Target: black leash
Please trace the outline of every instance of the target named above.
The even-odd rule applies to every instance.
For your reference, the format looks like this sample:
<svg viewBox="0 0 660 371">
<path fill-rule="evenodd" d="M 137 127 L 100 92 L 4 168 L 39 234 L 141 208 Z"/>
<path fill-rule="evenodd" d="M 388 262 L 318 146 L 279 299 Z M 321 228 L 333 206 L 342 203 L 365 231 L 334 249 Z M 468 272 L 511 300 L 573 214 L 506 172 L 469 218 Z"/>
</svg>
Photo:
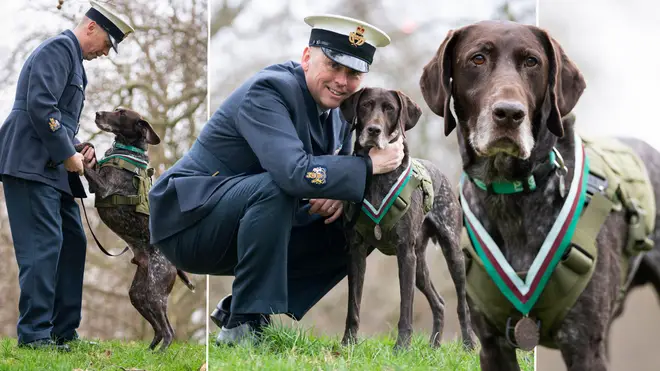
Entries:
<svg viewBox="0 0 660 371">
<path fill-rule="evenodd" d="M 108 256 L 114 257 L 122 255 L 130 248 L 127 246 L 125 247 L 123 251 L 118 254 L 114 255 L 108 252 L 102 245 L 95 235 L 92 229 L 87 215 L 85 206 L 82 198 L 80 198 L 81 203 L 84 214 L 90 231 L 97 245 L 102 252 Z"/>
</svg>

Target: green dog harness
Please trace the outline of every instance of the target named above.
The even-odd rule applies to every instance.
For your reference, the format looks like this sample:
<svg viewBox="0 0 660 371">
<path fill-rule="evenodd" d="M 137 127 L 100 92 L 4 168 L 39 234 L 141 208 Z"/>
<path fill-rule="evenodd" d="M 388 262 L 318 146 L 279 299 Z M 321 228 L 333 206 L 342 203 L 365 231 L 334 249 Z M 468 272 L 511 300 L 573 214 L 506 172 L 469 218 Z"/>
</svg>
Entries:
<svg viewBox="0 0 660 371">
<path fill-rule="evenodd" d="M 594 140 L 582 138 L 576 134 L 575 145 L 575 173 L 563 206 L 556 220 L 538 254 L 528 271 L 520 272 L 514 271 L 483 227 L 472 213 L 464 199 L 462 190 L 466 177 L 462 177 L 460 187 L 460 198 L 465 217 L 462 238 L 462 248 L 466 255 L 467 293 L 490 323 L 503 333 L 511 343 L 511 322 L 526 317 L 532 318 L 539 326 L 540 344 L 549 347 L 556 347 L 552 340 L 553 335 L 588 283 L 594 271 L 598 255 L 596 239 L 601 228 L 611 211 L 624 209 L 631 215 L 628 226 L 628 241 L 624 252 L 622 269 L 622 288 L 617 302 L 619 306 L 627 287 L 630 259 L 653 248 L 653 242 L 648 237 L 653 231 L 655 223 L 655 199 L 649 178 L 641 159 L 629 148 L 619 141 L 611 139 Z"/>
<path fill-rule="evenodd" d="M 104 198 L 95 197 L 95 207 L 114 207 L 122 205 L 126 205 L 135 206 L 136 211 L 146 215 L 150 215 L 148 197 L 148 193 L 152 185 L 151 177 L 154 173 L 154 168 L 149 168 L 147 162 L 139 158 L 125 154 L 113 154 L 98 161 L 98 165 L 102 168 L 108 166 L 124 170 L 133 173 L 133 185 L 137 194 L 131 195 L 112 194 Z M 123 145 L 119 143 L 114 143 L 113 147 L 128 150 L 140 154 L 144 154 L 144 150 L 131 146 Z"/>
<path fill-rule="evenodd" d="M 423 209 L 425 214 L 429 212 L 433 206 L 434 192 L 431 178 L 426 169 L 417 159 L 412 159 L 406 169 L 392 186 L 377 208 L 365 198 L 362 203 L 361 209 L 354 226 L 355 230 L 373 246 L 386 255 L 394 255 L 397 247 L 394 240 L 386 237 L 402 217 L 406 214 L 410 207 L 412 195 L 415 189 L 421 187 L 423 194 Z M 345 216 L 353 215 L 357 206 L 351 203 L 344 203 Z"/>
</svg>

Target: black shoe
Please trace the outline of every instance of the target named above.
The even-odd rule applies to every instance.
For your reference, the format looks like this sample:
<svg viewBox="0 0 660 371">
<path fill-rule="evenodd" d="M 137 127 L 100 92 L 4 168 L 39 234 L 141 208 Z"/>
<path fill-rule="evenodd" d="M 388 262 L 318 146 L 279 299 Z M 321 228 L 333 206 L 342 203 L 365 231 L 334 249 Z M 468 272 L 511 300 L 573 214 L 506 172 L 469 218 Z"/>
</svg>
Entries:
<svg viewBox="0 0 660 371">
<path fill-rule="evenodd" d="M 254 344 L 258 342 L 261 337 L 264 328 L 270 324 L 270 316 L 266 315 L 260 315 L 258 320 L 248 321 L 237 326 L 230 328 L 222 327 L 216 339 L 216 345 L 226 344 L 227 345 L 232 345 L 247 341 Z"/>
<path fill-rule="evenodd" d="M 27 343 L 19 343 L 18 346 L 20 348 L 40 349 L 49 350 L 56 350 L 66 352 L 70 352 L 70 347 L 65 344 L 58 344 L 50 339 L 40 339 Z"/>
<path fill-rule="evenodd" d="M 221 299 L 216 308 L 210 316 L 211 319 L 217 327 L 221 328 L 226 325 L 229 319 L 230 315 L 230 308 L 232 297 L 232 295 L 230 294 Z"/>
<path fill-rule="evenodd" d="M 53 340 L 55 341 L 57 345 L 64 345 L 68 343 L 86 344 L 89 345 L 98 345 L 98 343 L 96 342 L 81 339 L 77 333 L 78 332 L 74 332 L 74 335 L 71 337 L 60 337 L 52 336 Z"/>
</svg>

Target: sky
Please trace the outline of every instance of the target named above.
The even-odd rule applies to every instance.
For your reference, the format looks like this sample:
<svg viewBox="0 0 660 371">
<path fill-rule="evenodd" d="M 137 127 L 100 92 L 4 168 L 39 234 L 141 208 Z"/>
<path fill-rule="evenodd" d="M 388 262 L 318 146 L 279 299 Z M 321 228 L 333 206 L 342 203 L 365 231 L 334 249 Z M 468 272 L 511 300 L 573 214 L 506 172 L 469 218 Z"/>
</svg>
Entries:
<svg viewBox="0 0 660 371">
<path fill-rule="evenodd" d="M 583 72 L 587 87 L 575 109 L 578 128 L 589 134 L 601 133 L 642 138 L 660 150 L 660 133 L 656 130 L 660 126 L 654 112 L 657 105 L 657 92 L 660 81 L 660 69 L 657 64 L 660 58 L 660 4 L 653 0 L 631 0 L 626 2 L 615 0 L 583 0 L 579 2 L 568 0 L 540 0 L 538 14 L 540 26 L 547 29 L 563 46 L 567 54 Z"/>
</svg>

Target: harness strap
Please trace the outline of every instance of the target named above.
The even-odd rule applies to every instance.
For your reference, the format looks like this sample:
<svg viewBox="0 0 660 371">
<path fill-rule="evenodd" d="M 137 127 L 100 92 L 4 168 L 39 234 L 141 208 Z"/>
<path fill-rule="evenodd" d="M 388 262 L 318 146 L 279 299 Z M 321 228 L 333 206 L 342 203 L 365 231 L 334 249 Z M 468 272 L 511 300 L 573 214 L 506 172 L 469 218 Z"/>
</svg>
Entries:
<svg viewBox="0 0 660 371">
<path fill-rule="evenodd" d="M 100 198 L 96 199 L 95 204 L 96 207 L 112 207 L 118 205 L 137 205 L 145 201 L 146 197 L 139 195 L 130 195 L 126 196 L 124 195 L 114 194 L 104 198 Z"/>
<path fill-rule="evenodd" d="M 551 318 L 544 319 L 548 326 L 547 331 L 548 335 L 554 333 L 588 284 L 595 270 L 598 256 L 598 252 L 596 240 L 602 226 L 612 210 L 613 202 L 600 193 L 596 193 L 591 198 L 577 224 L 571 243 L 560 264 L 569 269 L 572 272 L 557 270 L 551 277 L 558 281 L 558 286 L 567 289 L 563 296 L 562 304 Z M 553 312 L 552 308 L 549 313 Z"/>
<path fill-rule="evenodd" d="M 561 322 L 589 282 L 595 270 L 598 253 L 596 239 L 605 221 L 614 207 L 614 203 L 602 193 L 598 192 L 590 196 L 582 214 L 576 225 L 571 241 L 549 278 L 547 284 L 529 315 L 540 320 L 541 344 L 552 347 L 551 339 Z M 472 244 L 465 227 L 462 231 L 461 246 L 466 256 L 466 276 L 468 295 L 472 298 L 491 324 L 504 333 L 512 346 L 517 347 L 513 340 L 512 333 L 513 329 L 506 325 L 512 319 L 521 317 L 519 313 L 500 291 L 488 274 L 484 265 Z M 528 272 L 516 272 L 520 277 L 524 277 Z M 591 183 L 596 179 L 590 174 L 588 182 Z"/>
<path fill-rule="evenodd" d="M 135 174 L 133 179 L 138 178 L 138 184 L 134 185 L 138 191 L 138 195 L 124 195 L 114 194 L 104 198 L 95 197 L 95 208 L 105 207 L 114 207 L 118 205 L 123 205 L 136 206 L 137 211 L 148 215 L 148 197 L 144 194 L 140 193 L 141 188 L 150 186 L 151 177 L 154 173 L 154 168 L 148 168 L 148 162 L 130 155 L 122 154 L 113 154 L 102 159 L 97 162 L 99 168 L 109 166 L 121 169 L 129 172 Z M 91 233 L 99 249 L 106 255 L 114 257 L 122 255 L 130 248 L 127 246 L 118 254 L 111 254 L 104 248 L 94 233 L 89 222 L 85 206 L 81 199 L 84 215 Z M 133 146 L 124 145 L 114 142 L 113 147 L 132 151 L 144 155 L 145 151 Z M 146 207 L 141 205 L 146 203 Z"/>
<path fill-rule="evenodd" d="M 363 206 L 368 201 L 364 201 L 362 206 L 348 202 L 344 202 L 344 215 L 347 219 L 349 215 L 354 215 L 351 221 L 344 224 L 346 229 L 354 228 L 362 236 L 373 236 L 375 224 L 379 225 L 384 234 L 391 231 L 398 222 L 409 210 L 413 191 L 421 187 L 423 193 L 423 209 L 425 214 L 429 212 L 433 206 L 434 196 L 433 183 L 425 167 L 416 159 L 411 159 L 411 164 L 394 185 L 377 210 L 370 203 L 368 207 Z M 391 255 L 395 253 L 396 246 L 390 244 L 386 238 L 378 241 L 371 240 L 375 247 L 385 255 Z"/>
<path fill-rule="evenodd" d="M 147 170 L 148 164 L 144 161 L 138 158 L 129 155 L 119 154 L 113 154 L 103 159 L 98 161 L 99 166 L 103 167 L 108 165 L 122 168 L 131 172 L 139 173 L 139 170 Z"/>
<path fill-rule="evenodd" d="M 139 192 L 145 188 L 150 188 L 151 182 L 151 177 L 154 173 L 154 168 L 147 168 L 146 162 L 129 155 L 119 154 L 115 154 L 107 157 L 100 161 L 100 167 L 110 166 L 124 170 L 134 174 L 134 181 L 137 180 L 137 184 L 133 183 L 139 194 L 133 195 L 126 195 L 114 194 L 104 198 L 95 197 L 95 207 L 112 207 L 122 205 L 136 206 L 137 211 L 149 215 L 148 204 L 148 198 L 146 192 Z M 145 205 L 143 208 L 139 205 Z"/>
</svg>

